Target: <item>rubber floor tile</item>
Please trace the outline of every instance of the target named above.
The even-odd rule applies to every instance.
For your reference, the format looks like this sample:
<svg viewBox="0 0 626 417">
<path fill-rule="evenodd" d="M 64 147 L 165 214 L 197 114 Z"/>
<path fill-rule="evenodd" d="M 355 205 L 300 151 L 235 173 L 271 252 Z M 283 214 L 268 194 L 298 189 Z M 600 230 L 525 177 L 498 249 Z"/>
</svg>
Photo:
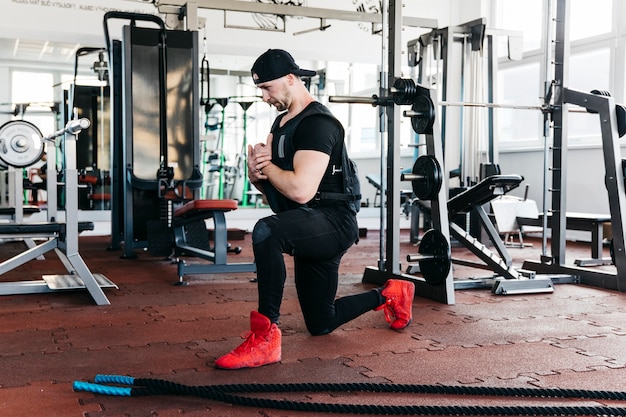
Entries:
<svg viewBox="0 0 626 417">
<path fill-rule="evenodd" d="M 203 361 L 196 354 L 196 346 L 192 343 L 184 344 L 156 344 L 143 347 L 114 347 L 106 349 L 82 350 L 77 349 L 54 353 L 45 354 L 39 353 L 26 353 L 20 356 L 13 356 L 2 358 L 3 371 L 0 375 L 0 387 L 12 387 L 25 385 L 34 380 L 39 381 L 52 381 L 67 382 L 92 377 L 98 374 L 136 374 L 150 372 L 162 373 L 181 368 L 194 368 L 203 365 Z"/>
<path fill-rule="evenodd" d="M 52 293 L 3 296 L 0 303 L 0 334 L 4 342 L 0 350 L 0 408 L 0 415 L 117 417 L 146 416 L 259 416 L 272 417 L 337 415 L 234 405 L 197 397 L 163 396 L 121 398 L 72 391 L 73 380 L 89 380 L 99 373 L 158 378 L 194 385 L 262 383 L 347 382 L 406 383 L 511 387 L 562 387 L 622 390 L 626 372 L 626 294 L 578 285 L 557 285 L 551 294 L 494 295 L 488 290 L 456 290 L 456 305 L 445 305 L 417 296 L 413 302 L 413 323 L 403 332 L 391 331 L 381 312 L 368 312 L 325 336 L 311 336 L 305 327 L 293 280 L 293 260 L 286 255 L 287 278 L 279 325 L 283 333 L 283 360 L 278 364 L 236 371 L 215 370 L 213 360 L 241 344 L 241 334 L 249 329 L 249 312 L 257 308 L 256 283 L 250 281 L 254 273 L 198 274 L 184 277 L 189 285 L 179 286 L 175 263 L 137 250 L 137 259 L 120 259 L 121 251 L 107 251 L 109 237 L 80 237 L 80 252 L 92 272 L 103 273 L 120 287 L 104 290 L 112 305 L 96 306 L 86 291 L 64 291 Z M 338 297 L 370 290 L 376 285 L 361 283 L 364 267 L 376 263 L 379 238 L 372 232 L 347 252 L 342 263 Z M 270 393 L 267 398 L 340 403 L 373 403 L 410 404 L 405 396 L 383 396 L 357 392 Z M 27 279 L 60 270 L 52 256 L 1 276 L 3 281 Z M 455 396 L 412 396 L 411 401 L 445 404 L 477 404 L 478 399 Z M 529 240 L 535 247 L 510 250 L 515 263 L 539 257 L 540 242 Z M 568 245 L 568 257 L 588 257 L 589 247 L 584 242 Z M 251 258 L 250 234 L 240 243 L 244 252 L 228 258 L 235 262 Z M 401 231 L 401 258 L 417 251 L 405 231 Z M 455 278 L 488 273 L 454 265 Z M 454 257 L 470 259 L 473 255 L 463 248 L 453 247 Z M 490 404 L 506 404 L 517 400 L 503 398 L 483 400 Z M 26 408 L 25 397 L 39 399 L 35 408 Z M 12 248 L 3 244 L 0 249 L 5 256 Z M 15 253 L 24 250 L 18 245 L 12 245 Z"/>
<path fill-rule="evenodd" d="M 374 377 L 386 375 L 393 383 L 444 384 L 473 383 L 492 377 L 504 379 L 514 378 L 520 375 L 550 373 L 560 369 L 584 370 L 599 366 L 605 366 L 609 363 L 602 358 L 583 356 L 572 350 L 561 349 L 544 342 L 537 343 L 523 343 L 483 346 L 479 348 L 448 347 L 442 350 L 421 350 L 408 354 L 383 354 L 361 358 L 352 358 L 352 363 L 357 366 L 369 368 L 371 372 L 367 374 Z"/>
<path fill-rule="evenodd" d="M 18 388 L 4 387 L 0 390 L 0 415 L 9 417 L 32 417 L 36 416 L 55 417 L 81 416 L 94 412 L 102 412 L 100 404 L 94 403 L 90 404 L 81 402 L 76 394 L 72 391 L 71 384 L 67 383 L 43 382 L 35 382 Z"/>
<path fill-rule="evenodd" d="M 536 342 L 553 338 L 569 338 L 583 335 L 590 336 L 597 336 L 612 332 L 610 327 L 598 327 L 582 321 L 574 321 L 564 317 L 545 317 L 524 319 L 513 318 L 499 321 L 484 319 L 468 322 L 461 325 L 456 324 L 442 325 L 425 325 L 416 330 L 420 339 L 433 340 L 445 346 L 462 346 L 471 347 L 523 342 Z"/>
</svg>

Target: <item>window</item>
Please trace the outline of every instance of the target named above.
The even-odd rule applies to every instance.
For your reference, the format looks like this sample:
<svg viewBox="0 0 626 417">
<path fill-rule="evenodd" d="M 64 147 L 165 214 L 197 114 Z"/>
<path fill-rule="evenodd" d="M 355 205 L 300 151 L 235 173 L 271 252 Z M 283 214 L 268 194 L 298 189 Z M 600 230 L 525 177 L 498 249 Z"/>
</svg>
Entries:
<svg viewBox="0 0 626 417">
<path fill-rule="evenodd" d="M 380 107 L 362 103 L 356 104 L 334 103 L 327 103 L 328 107 L 341 122 L 346 130 L 346 141 L 351 155 L 360 154 L 359 156 L 378 156 L 382 145 L 379 130 L 379 118 Z M 377 65 L 373 64 L 333 62 L 328 62 L 326 69 L 326 87 L 323 93 L 327 96 L 344 96 L 371 97 L 379 94 L 379 69 Z M 414 152 L 407 145 L 415 141 L 415 136 L 409 118 L 402 117 L 400 128 L 400 145 L 404 154 Z M 396 111 L 403 112 L 402 108 L 396 106 Z"/>
<path fill-rule="evenodd" d="M 53 92 L 53 75 L 48 73 L 13 71 L 12 76 L 12 95 L 11 99 L 13 103 L 29 104 L 24 113 L 18 116 L 22 119 L 32 123 L 37 126 L 44 136 L 56 130 L 55 121 L 55 116 L 51 109 L 54 101 Z"/>
<path fill-rule="evenodd" d="M 495 29 L 499 29 L 515 31 L 521 31 L 523 34 L 523 51 L 529 51 L 541 48 L 541 35 L 545 24 L 541 16 L 544 16 L 543 7 L 543 0 L 537 0 L 513 1 L 507 0 L 493 0 L 493 8 L 495 12 Z M 503 43 L 497 48 L 500 54 L 505 55 L 507 50 L 506 37 L 499 37 L 498 42 Z"/>
<path fill-rule="evenodd" d="M 596 0 L 592 1 L 580 0 L 572 0 L 570 10 L 570 40 L 573 41 L 596 36 L 603 34 L 610 33 L 612 29 L 612 14 L 613 0 Z"/>
<path fill-rule="evenodd" d="M 517 65 L 498 72 L 498 94 L 497 103 L 512 105 L 541 105 L 543 101 L 540 97 L 540 65 L 537 61 L 525 64 Z M 497 126 L 495 139 L 501 143 L 506 142 L 515 142 L 518 146 L 523 142 L 532 143 L 542 136 L 542 128 L 543 114 L 538 110 L 533 110 L 498 108 L 496 112 Z"/>
<path fill-rule="evenodd" d="M 601 48 L 577 53 L 570 56 L 569 79 L 569 88 L 585 92 L 589 92 L 593 90 L 605 90 L 610 92 L 610 66 L 611 56 L 609 48 Z M 568 134 L 570 138 L 570 142 L 584 139 L 588 142 L 600 142 L 600 126 L 597 115 L 593 115 L 586 113 L 570 113 L 568 117 Z"/>
<path fill-rule="evenodd" d="M 624 72 L 624 62 L 617 63 L 616 56 L 624 56 L 624 42 L 617 37 L 613 21 L 620 22 L 619 17 L 613 19 L 614 12 L 619 13 L 621 3 L 614 0 L 602 0 L 594 1 L 572 0 L 568 2 L 570 40 L 569 57 L 566 68 L 568 76 L 565 87 L 586 92 L 596 89 L 612 92 L 625 84 L 616 76 Z M 512 62 L 502 59 L 497 73 L 498 101 L 519 104 L 537 103 L 537 97 L 542 95 L 544 78 L 545 42 L 541 40 L 548 36 L 555 37 L 554 33 L 546 34 L 545 9 L 547 0 L 516 2 L 502 0 L 492 0 L 496 28 L 521 30 L 524 34 L 524 56 L 521 62 Z M 497 130 L 502 148 L 514 148 L 532 145 L 533 138 L 541 138 L 542 115 L 520 110 L 497 110 Z M 601 138 L 597 118 L 582 112 L 569 112 L 568 117 L 568 135 L 572 144 L 598 144 Z M 623 91 L 613 95 L 618 102 L 623 99 Z M 556 18 L 557 1 L 552 1 L 554 8 L 552 16 Z M 551 27 L 553 32 L 556 25 L 553 21 Z"/>
</svg>

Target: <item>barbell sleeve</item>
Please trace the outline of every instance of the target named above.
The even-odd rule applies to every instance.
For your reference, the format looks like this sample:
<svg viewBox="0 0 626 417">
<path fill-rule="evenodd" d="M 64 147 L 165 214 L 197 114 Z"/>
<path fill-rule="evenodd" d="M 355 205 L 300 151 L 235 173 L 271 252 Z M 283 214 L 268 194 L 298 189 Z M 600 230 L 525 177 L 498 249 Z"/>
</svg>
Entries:
<svg viewBox="0 0 626 417">
<path fill-rule="evenodd" d="M 88 128 L 91 124 L 90 120 L 86 118 L 82 118 L 80 119 L 70 120 L 65 127 L 45 137 L 44 140 L 52 140 L 57 137 L 61 136 L 67 133 L 74 135 L 80 133 L 84 129 Z"/>
<path fill-rule="evenodd" d="M 66 126 L 64 130 L 64 132 L 71 134 L 77 134 L 79 133 L 83 130 L 88 128 L 91 124 L 90 120 L 86 118 L 80 118 L 82 119 L 73 120 L 69 121 Z"/>
<path fill-rule="evenodd" d="M 410 262 L 416 262 L 433 260 L 440 259 L 435 256 L 431 255 L 420 255 L 411 254 L 407 255 L 407 261 Z"/>
<path fill-rule="evenodd" d="M 365 104 L 378 105 L 378 98 L 374 96 L 370 97 L 358 96 L 329 96 L 329 102 L 336 103 L 360 104 Z"/>
<path fill-rule="evenodd" d="M 423 175 L 422 175 L 407 173 L 402 173 L 401 176 L 401 181 L 418 181 L 423 180 L 427 177 Z"/>
</svg>

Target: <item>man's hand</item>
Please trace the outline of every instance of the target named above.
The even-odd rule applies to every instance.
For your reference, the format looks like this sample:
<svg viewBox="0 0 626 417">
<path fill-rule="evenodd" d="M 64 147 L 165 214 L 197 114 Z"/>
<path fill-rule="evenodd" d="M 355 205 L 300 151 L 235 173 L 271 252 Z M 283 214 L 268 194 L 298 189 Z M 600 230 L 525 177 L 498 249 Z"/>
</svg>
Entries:
<svg viewBox="0 0 626 417">
<path fill-rule="evenodd" d="M 248 176 L 251 182 L 256 183 L 263 180 L 267 180 L 267 175 L 263 173 L 263 168 L 267 167 L 271 162 L 272 133 L 268 135 L 267 144 L 259 143 L 253 146 L 248 144 L 248 158 L 247 162 L 248 168 Z"/>
</svg>

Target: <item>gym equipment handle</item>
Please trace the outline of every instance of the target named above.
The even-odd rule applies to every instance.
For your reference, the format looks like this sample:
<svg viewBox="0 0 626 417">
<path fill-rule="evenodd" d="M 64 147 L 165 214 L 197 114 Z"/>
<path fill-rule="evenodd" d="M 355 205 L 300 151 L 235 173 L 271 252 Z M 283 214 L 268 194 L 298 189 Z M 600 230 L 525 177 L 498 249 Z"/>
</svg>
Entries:
<svg viewBox="0 0 626 417">
<path fill-rule="evenodd" d="M 57 131 L 47 136 L 44 140 L 50 140 L 67 133 L 74 135 L 80 133 L 83 129 L 87 129 L 91 124 L 90 120 L 86 118 L 82 118 L 80 119 L 72 120 L 68 122 L 64 128 Z"/>
<path fill-rule="evenodd" d="M 103 385 L 81 381 L 74 381 L 73 386 L 74 391 L 80 391 L 89 392 L 106 395 L 117 396 L 132 396 L 132 389 L 128 387 L 119 387 Z"/>
</svg>

